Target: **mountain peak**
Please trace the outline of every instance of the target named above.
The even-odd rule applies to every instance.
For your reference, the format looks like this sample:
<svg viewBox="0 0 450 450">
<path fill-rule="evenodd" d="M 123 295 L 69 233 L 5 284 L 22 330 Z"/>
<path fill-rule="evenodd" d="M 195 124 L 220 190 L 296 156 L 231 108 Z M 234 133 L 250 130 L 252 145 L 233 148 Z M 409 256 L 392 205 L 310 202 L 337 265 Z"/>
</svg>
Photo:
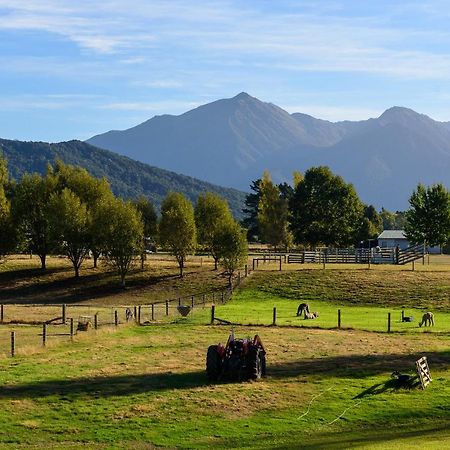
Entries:
<svg viewBox="0 0 450 450">
<path fill-rule="evenodd" d="M 409 108 L 399 106 L 395 106 L 386 110 L 379 118 L 382 122 L 389 123 L 399 123 L 407 121 L 425 119 L 429 119 L 427 115 L 420 114 L 413 110 Z"/>
<path fill-rule="evenodd" d="M 254 99 L 249 94 L 243 91 L 244 92 L 241 92 L 234 97 L 232 98 L 235 100 L 243 100 Z"/>
</svg>

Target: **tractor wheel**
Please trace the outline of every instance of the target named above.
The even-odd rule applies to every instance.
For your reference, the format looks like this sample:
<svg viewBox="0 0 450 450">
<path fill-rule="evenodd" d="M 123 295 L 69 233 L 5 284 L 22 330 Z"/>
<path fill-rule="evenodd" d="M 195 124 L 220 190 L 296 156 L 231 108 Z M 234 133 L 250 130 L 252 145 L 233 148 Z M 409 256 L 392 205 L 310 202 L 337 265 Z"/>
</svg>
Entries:
<svg viewBox="0 0 450 450">
<path fill-rule="evenodd" d="M 262 377 L 266 376 L 266 357 L 265 353 L 261 353 L 261 373 Z"/>
<path fill-rule="evenodd" d="M 206 368 L 207 376 L 210 381 L 217 381 L 221 373 L 221 366 L 222 364 L 220 356 L 218 352 L 218 345 L 213 345 L 208 348 L 206 360 Z"/>
<path fill-rule="evenodd" d="M 248 377 L 253 380 L 262 378 L 263 373 L 263 366 L 265 372 L 265 359 L 263 353 L 258 347 L 254 347 L 249 350 L 247 357 L 247 361 Z"/>
</svg>

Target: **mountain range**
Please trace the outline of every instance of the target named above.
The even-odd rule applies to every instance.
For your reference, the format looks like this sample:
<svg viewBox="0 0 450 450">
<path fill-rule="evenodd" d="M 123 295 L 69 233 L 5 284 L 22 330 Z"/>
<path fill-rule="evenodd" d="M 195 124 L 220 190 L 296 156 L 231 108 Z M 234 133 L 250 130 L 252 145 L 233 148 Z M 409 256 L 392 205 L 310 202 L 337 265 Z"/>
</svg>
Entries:
<svg viewBox="0 0 450 450">
<path fill-rule="evenodd" d="M 450 122 L 439 122 L 407 108 L 395 107 L 386 110 L 380 117 L 361 121 L 331 122 L 300 113 L 291 114 L 276 105 L 263 102 L 244 92 L 232 98 L 219 100 L 199 107 L 178 116 L 170 115 L 156 116 L 132 128 L 122 131 L 112 131 L 92 137 L 87 142 L 98 147 L 111 150 L 149 164 L 209 181 L 214 184 L 247 190 L 252 180 L 258 179 L 267 168 L 276 182 L 290 181 L 293 170 L 306 171 L 310 166 L 326 165 L 353 184 L 364 202 L 394 210 L 407 208 L 409 196 L 419 182 L 429 184 L 440 182 L 450 186 Z"/>
<path fill-rule="evenodd" d="M 86 168 L 94 177 L 106 177 L 110 183 L 114 193 L 126 199 L 136 198 L 141 195 L 148 197 L 158 208 L 169 190 L 182 192 L 194 203 L 199 194 L 209 191 L 217 194 L 227 200 L 231 210 L 236 218 L 242 218 L 242 211 L 246 194 L 238 190 L 217 186 L 197 179 L 147 165 L 109 151 L 97 148 L 89 144 L 79 141 L 73 141 L 50 144 L 43 142 L 26 142 L 0 139 L 0 154 L 6 157 L 8 164 L 8 171 L 13 179 L 19 180 L 23 174 L 37 172 L 42 174 L 46 172 L 48 164 L 53 164 L 57 158 L 66 163 L 80 166 Z"/>
</svg>

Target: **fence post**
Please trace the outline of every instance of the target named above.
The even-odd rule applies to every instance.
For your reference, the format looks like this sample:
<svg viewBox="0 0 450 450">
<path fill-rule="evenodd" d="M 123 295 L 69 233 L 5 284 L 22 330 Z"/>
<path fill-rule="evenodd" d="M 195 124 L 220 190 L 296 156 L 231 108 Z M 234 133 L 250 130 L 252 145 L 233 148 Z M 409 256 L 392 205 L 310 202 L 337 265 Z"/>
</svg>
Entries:
<svg viewBox="0 0 450 450">
<path fill-rule="evenodd" d="M 166 316 L 170 315 L 169 314 L 169 304 L 167 300 L 166 300 L 165 304 L 166 312 Z"/>
<path fill-rule="evenodd" d="M 135 323 L 136 323 L 138 319 L 137 316 L 137 306 L 134 306 L 134 317 Z"/>
<path fill-rule="evenodd" d="M 255 259 L 253 259 L 253 263 L 252 268 L 253 266 L 253 272 L 255 269 Z"/>
<path fill-rule="evenodd" d="M 338 309 L 338 327 L 340 330 L 341 326 L 341 311 L 342 310 Z"/>
<path fill-rule="evenodd" d="M 0 320 L 2 324 L 4 321 L 4 306 L 5 305 L 1 304 L 0 311 Z"/>
<path fill-rule="evenodd" d="M 405 318 L 404 314 L 404 310 L 402 309 L 401 316 L 401 320 L 403 323 L 404 320 L 404 316 Z"/>
<path fill-rule="evenodd" d="M 413 259 L 412 264 L 412 271 L 415 271 L 415 262 Z"/>
<path fill-rule="evenodd" d="M 179 297 L 178 301 L 178 305 L 181 306 L 181 297 Z"/>
<path fill-rule="evenodd" d="M 138 323 L 140 326 L 141 322 L 141 305 L 139 305 L 138 308 Z"/>
<path fill-rule="evenodd" d="M 222 290 L 221 295 L 221 303 L 224 304 L 224 293 Z"/>
<path fill-rule="evenodd" d="M 272 325 L 274 326 L 276 325 L 276 321 L 277 309 L 276 307 L 273 307 L 273 320 Z"/>
<path fill-rule="evenodd" d="M 115 326 L 117 327 L 119 323 L 118 315 L 118 311 L 116 309 L 114 313 Z"/>
<path fill-rule="evenodd" d="M 151 306 L 151 311 L 152 321 L 156 320 L 155 319 L 154 316 L 155 318 L 154 311 L 154 303 L 152 303 Z"/>
<path fill-rule="evenodd" d="M 282 258 L 280 255 L 279 264 L 279 269 L 281 272 L 282 268 Z"/>
<path fill-rule="evenodd" d="M 11 357 L 14 357 L 15 355 L 15 333 L 13 330 L 11 333 Z"/>
<path fill-rule="evenodd" d="M 62 323 L 65 324 L 66 322 L 66 304 L 63 304 L 62 307 Z"/>
<path fill-rule="evenodd" d="M 94 316 L 94 329 L 97 330 L 98 328 L 98 314 L 97 312 Z"/>
<path fill-rule="evenodd" d="M 246 263 L 245 268 L 245 277 L 249 276 L 248 275 L 248 266 Z"/>
<path fill-rule="evenodd" d="M 211 324 L 215 323 L 214 322 L 215 314 L 215 305 L 212 305 L 211 308 Z"/>
<path fill-rule="evenodd" d="M 388 333 L 392 332 L 391 331 L 391 314 L 389 311 L 388 316 Z"/>
<path fill-rule="evenodd" d="M 192 296 L 191 299 L 191 307 L 194 308 L 194 296 Z"/>
<path fill-rule="evenodd" d="M 44 321 L 43 323 L 43 327 L 42 338 L 42 343 L 44 347 L 46 345 L 47 329 L 46 325 L 47 325 Z"/>
</svg>

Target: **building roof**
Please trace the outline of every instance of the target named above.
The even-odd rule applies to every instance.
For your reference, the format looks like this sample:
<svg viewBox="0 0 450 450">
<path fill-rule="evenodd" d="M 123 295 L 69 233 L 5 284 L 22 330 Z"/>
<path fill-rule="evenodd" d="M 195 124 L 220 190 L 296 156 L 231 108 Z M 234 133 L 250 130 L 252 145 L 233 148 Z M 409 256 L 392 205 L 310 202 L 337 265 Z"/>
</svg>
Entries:
<svg viewBox="0 0 450 450">
<path fill-rule="evenodd" d="M 404 233 L 404 230 L 384 230 L 378 237 L 378 239 L 402 239 L 407 240 L 407 239 Z"/>
</svg>

